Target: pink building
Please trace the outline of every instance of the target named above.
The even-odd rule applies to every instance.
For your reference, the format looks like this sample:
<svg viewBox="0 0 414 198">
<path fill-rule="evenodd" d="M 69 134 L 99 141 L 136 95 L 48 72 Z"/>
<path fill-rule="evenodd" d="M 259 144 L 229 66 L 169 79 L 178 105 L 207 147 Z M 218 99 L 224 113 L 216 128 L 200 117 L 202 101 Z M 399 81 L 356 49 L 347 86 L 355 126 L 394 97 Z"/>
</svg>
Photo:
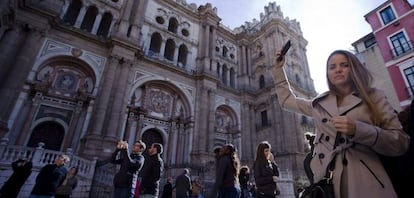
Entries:
<svg viewBox="0 0 414 198">
<path fill-rule="evenodd" d="M 412 0 L 389 0 L 387 1 L 365 15 L 366 21 L 370 24 L 385 64 L 396 92 L 401 107 L 403 108 L 409 105 L 414 96 L 414 50 L 413 46 L 414 32 L 414 4 Z"/>
</svg>

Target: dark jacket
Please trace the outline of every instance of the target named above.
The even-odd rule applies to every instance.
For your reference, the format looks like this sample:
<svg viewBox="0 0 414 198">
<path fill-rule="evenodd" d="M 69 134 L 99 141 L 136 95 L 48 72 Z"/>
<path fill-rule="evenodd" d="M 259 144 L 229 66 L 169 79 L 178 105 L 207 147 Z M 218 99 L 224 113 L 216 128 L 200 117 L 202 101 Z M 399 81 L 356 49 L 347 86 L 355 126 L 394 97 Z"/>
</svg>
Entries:
<svg viewBox="0 0 414 198">
<path fill-rule="evenodd" d="M 164 185 L 163 189 L 162 198 L 172 198 L 172 194 L 173 188 L 172 183 L 168 182 Z"/>
<path fill-rule="evenodd" d="M 248 189 L 248 183 L 250 179 L 250 174 L 248 173 L 240 173 L 239 175 L 239 179 L 240 187 L 243 189 Z"/>
<path fill-rule="evenodd" d="M 158 196 L 159 192 L 159 185 L 160 179 L 163 169 L 163 162 L 159 155 L 158 154 L 150 156 L 146 159 L 143 167 L 139 174 L 142 179 L 141 178 L 140 189 L 140 194 L 149 194 L 153 195 Z"/>
<path fill-rule="evenodd" d="M 62 184 L 65 178 L 67 173 L 67 169 L 63 166 L 58 166 L 55 164 L 48 164 L 43 167 L 36 178 L 36 182 L 31 193 L 31 194 L 36 195 L 43 195 L 54 196 L 57 188 Z"/>
<path fill-rule="evenodd" d="M 233 168 L 233 164 L 230 156 L 229 155 L 225 155 L 219 158 L 218 165 L 216 172 L 216 180 L 215 187 L 218 189 L 225 187 L 231 187 L 237 185 L 238 185 L 238 177 L 236 173 L 234 172 Z"/>
<path fill-rule="evenodd" d="M 255 162 L 254 169 L 254 176 L 256 184 L 257 193 L 263 193 L 266 195 L 274 195 L 276 190 L 276 182 L 274 182 L 273 177 L 274 176 L 279 176 L 279 173 L 277 165 L 273 162 L 271 162 L 267 160 L 260 160 Z"/>
<path fill-rule="evenodd" d="M 17 197 L 22 186 L 30 175 L 32 171 L 31 172 L 32 166 L 32 162 L 28 162 L 24 163 L 26 161 L 22 159 L 18 160 L 13 162 L 12 165 L 13 173 L 3 186 L 0 191 L 0 197 L 4 197 L 8 198 Z"/>
<path fill-rule="evenodd" d="M 113 181 L 115 188 L 135 188 L 138 175 L 138 174 L 142 167 L 144 163 L 144 158 L 142 155 L 138 154 L 133 154 L 129 155 L 127 149 L 116 149 L 114 153 L 112 154 L 111 159 L 111 163 L 116 164 L 120 164 L 120 169 L 116 174 Z M 120 155 L 118 159 L 117 160 L 117 155 L 120 151 Z"/>
<path fill-rule="evenodd" d="M 190 196 L 190 192 L 192 188 L 191 181 L 190 177 L 186 174 L 181 174 L 181 175 L 177 177 L 175 184 L 176 192 L 176 197 L 188 197 Z"/>
</svg>

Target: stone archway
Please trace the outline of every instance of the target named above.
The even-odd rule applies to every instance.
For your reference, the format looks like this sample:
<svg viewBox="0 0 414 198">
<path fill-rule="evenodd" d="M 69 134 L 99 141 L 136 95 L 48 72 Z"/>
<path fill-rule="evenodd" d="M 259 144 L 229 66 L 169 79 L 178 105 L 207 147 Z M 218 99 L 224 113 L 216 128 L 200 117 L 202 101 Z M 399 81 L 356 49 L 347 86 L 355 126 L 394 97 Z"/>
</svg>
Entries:
<svg viewBox="0 0 414 198">
<path fill-rule="evenodd" d="M 145 131 L 142 136 L 142 141 L 146 144 L 147 148 L 143 153 L 146 158 L 148 155 L 148 148 L 154 143 L 159 143 L 164 146 L 164 143 L 163 138 L 159 130 L 155 129 L 150 129 L 146 131 Z"/>
<path fill-rule="evenodd" d="M 62 145 L 65 132 L 63 126 L 58 123 L 50 121 L 48 121 L 40 124 L 33 129 L 31 136 L 27 145 L 29 147 L 37 147 L 39 142 L 41 142 L 45 143 L 44 148 L 47 149 L 53 150 L 60 151 L 61 145 Z"/>
</svg>

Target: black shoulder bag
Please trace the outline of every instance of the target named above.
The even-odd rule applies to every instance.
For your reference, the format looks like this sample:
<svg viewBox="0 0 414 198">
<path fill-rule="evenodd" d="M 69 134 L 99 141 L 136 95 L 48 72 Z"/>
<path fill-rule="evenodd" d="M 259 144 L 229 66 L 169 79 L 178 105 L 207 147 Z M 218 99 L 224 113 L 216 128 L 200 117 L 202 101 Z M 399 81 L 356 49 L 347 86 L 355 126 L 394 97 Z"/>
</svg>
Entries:
<svg viewBox="0 0 414 198">
<path fill-rule="evenodd" d="M 332 180 L 333 178 L 333 172 L 335 168 L 335 161 L 337 154 L 335 152 L 334 156 L 330 162 L 327 167 L 326 176 L 321 180 L 316 183 L 311 184 L 310 186 L 306 187 L 301 197 L 302 198 L 334 198 L 334 192 Z M 340 136 L 338 132 L 335 139 L 334 148 L 335 149 L 338 144 Z"/>
</svg>

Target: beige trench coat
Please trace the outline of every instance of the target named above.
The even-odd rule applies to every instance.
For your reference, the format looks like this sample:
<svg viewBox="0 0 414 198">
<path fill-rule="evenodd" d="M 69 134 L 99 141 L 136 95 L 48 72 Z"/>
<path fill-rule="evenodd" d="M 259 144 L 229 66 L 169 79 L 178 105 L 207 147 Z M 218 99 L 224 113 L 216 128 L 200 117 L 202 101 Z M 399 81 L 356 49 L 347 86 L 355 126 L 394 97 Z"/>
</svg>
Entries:
<svg viewBox="0 0 414 198">
<path fill-rule="evenodd" d="M 337 153 L 336 162 L 333 178 L 334 189 L 336 198 L 353 198 L 378 197 L 390 198 L 397 197 L 391 182 L 380 161 L 376 153 L 392 156 L 403 155 L 409 147 L 409 137 L 406 133 L 402 131 L 402 127 L 392 107 L 388 102 L 383 91 L 377 90 L 373 91 L 370 95 L 373 99 L 381 112 L 382 116 L 381 126 L 375 126 L 370 118 L 370 115 L 368 107 L 357 94 L 351 94 L 345 97 L 341 106 L 338 109 L 336 97 L 328 92 L 324 93 L 312 100 L 308 100 L 301 98 L 297 98 L 291 91 L 284 72 L 282 68 L 274 69 L 274 75 L 279 102 L 283 108 L 312 117 L 317 130 L 315 140 L 315 145 L 311 167 L 314 174 L 314 180 L 317 181 L 323 178 L 326 174 L 326 169 L 328 164 L 333 157 L 333 153 Z M 356 134 L 352 137 L 340 134 L 339 144 L 334 151 L 333 146 L 337 132 L 329 120 L 333 116 L 339 115 L 345 115 L 355 120 L 356 124 Z"/>
</svg>

